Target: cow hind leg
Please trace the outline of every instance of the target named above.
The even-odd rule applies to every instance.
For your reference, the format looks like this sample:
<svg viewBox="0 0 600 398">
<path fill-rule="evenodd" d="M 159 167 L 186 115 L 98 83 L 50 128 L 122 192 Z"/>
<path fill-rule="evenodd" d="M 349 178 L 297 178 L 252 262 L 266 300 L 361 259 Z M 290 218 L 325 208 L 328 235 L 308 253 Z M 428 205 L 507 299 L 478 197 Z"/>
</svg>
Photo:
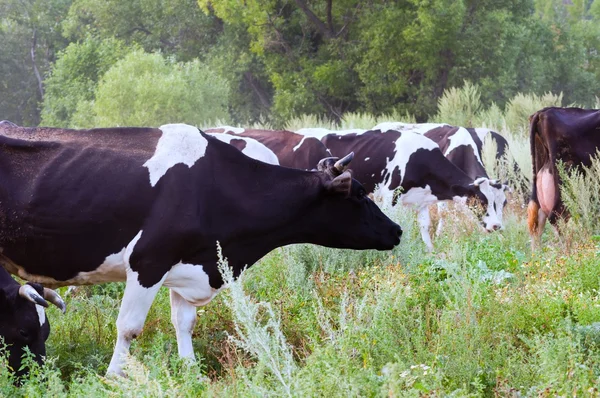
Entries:
<svg viewBox="0 0 600 398">
<path fill-rule="evenodd" d="M 138 280 L 138 273 L 128 269 L 126 286 L 117 321 L 117 339 L 112 357 L 107 371 L 107 375 L 115 375 L 124 376 L 123 369 L 125 356 L 129 351 L 132 340 L 138 336 L 142 331 L 148 312 L 155 297 L 163 283 L 166 275 L 156 284 L 148 288 L 142 286 Z"/>
<path fill-rule="evenodd" d="M 171 320 L 175 328 L 178 347 L 179 357 L 194 360 L 194 354 L 192 342 L 192 333 L 196 323 L 196 307 L 190 303 L 173 290 L 170 290 L 171 316 Z"/>
<path fill-rule="evenodd" d="M 531 239 L 531 247 L 534 251 L 539 245 L 541 236 L 546 222 L 547 216 L 546 214 L 535 201 L 531 200 L 528 205 L 527 214 L 528 212 L 528 227 Z"/>
</svg>

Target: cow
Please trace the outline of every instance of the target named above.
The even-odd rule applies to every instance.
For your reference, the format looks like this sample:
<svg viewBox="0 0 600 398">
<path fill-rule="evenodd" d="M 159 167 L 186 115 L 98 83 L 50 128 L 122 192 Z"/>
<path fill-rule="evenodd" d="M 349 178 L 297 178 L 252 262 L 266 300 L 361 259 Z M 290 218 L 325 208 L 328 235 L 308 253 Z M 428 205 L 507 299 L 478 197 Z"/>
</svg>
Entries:
<svg viewBox="0 0 600 398">
<path fill-rule="evenodd" d="M 258 141 L 248 137 L 238 137 L 222 133 L 206 133 L 212 136 L 235 147 L 236 148 L 246 155 L 257 160 L 274 165 L 279 165 L 279 161 L 278 158 L 273 151 Z"/>
<path fill-rule="evenodd" d="M 483 143 L 487 137 L 495 140 L 497 144 L 496 159 L 500 159 L 504 156 L 508 149 L 508 144 L 505 138 L 499 134 L 487 128 L 468 128 L 453 126 L 447 124 L 429 123 L 416 124 L 396 122 L 386 122 L 376 125 L 373 129 L 387 130 L 408 131 L 424 135 L 437 143 L 444 154 L 451 162 L 472 178 L 483 177 L 489 177 L 482 160 Z M 500 187 L 505 190 L 507 187 Z"/>
<path fill-rule="evenodd" d="M 305 170 L 310 170 L 314 169 L 319 161 L 324 158 L 331 156 L 319 139 L 313 137 L 305 136 L 286 130 L 271 130 L 249 129 L 227 126 L 221 126 L 204 130 L 207 134 L 220 133 L 234 135 L 234 136 L 251 138 L 260 142 L 274 152 L 278 159 L 279 165 L 287 167 Z"/>
<path fill-rule="evenodd" d="M 445 124 L 429 123 L 415 124 L 395 122 L 385 122 L 377 125 L 373 129 L 391 129 L 403 132 L 406 131 L 421 134 L 437 143 L 445 157 L 473 180 L 483 177 L 490 179 L 482 161 L 483 141 L 488 133 L 493 139 L 500 138 L 497 155 L 498 160 L 503 156 L 506 150 L 506 140 L 498 134 L 488 129 L 478 128 L 476 129 L 452 126 Z M 503 220 L 503 209 L 507 202 L 506 193 L 509 186 L 495 179 L 490 181 L 490 187 L 494 193 L 495 201 L 494 206 L 499 220 Z M 440 235 L 443 225 L 443 219 L 440 219 L 436 233 Z M 439 210 L 444 210 L 447 202 L 441 202 L 437 204 Z"/>
<path fill-rule="evenodd" d="M 533 250 L 538 244 L 547 219 L 555 227 L 559 218 L 569 216 L 560 197 L 561 180 L 558 173 L 557 162 L 561 160 L 567 168 L 579 168 L 591 165 L 591 158 L 600 147 L 600 110 L 594 109 L 547 107 L 530 116 L 530 139 L 533 173 L 531 196 L 528 206 L 528 226 Z"/>
<path fill-rule="evenodd" d="M 0 266 L 0 336 L 7 347 L 8 355 L 8 365 L 18 379 L 28 373 L 26 368 L 22 366 L 21 360 L 25 348 L 29 349 L 37 362 L 41 364 L 46 353 L 45 344 L 50 332 L 49 322 L 44 311 L 44 307 L 48 307 L 48 302 L 54 303 L 64 313 L 66 306 L 61 297 L 54 291 L 35 283 L 29 283 L 22 285 L 15 281 L 5 269 Z"/>
<path fill-rule="evenodd" d="M 361 182 L 367 191 L 374 192 L 377 186 L 377 196 L 381 197 L 385 203 L 394 205 L 397 201 L 415 207 L 418 213 L 421 235 L 428 249 L 433 250 L 429 229 L 431 223 L 428 209 L 429 205 L 443 201 L 453 200 L 460 201 L 460 198 L 471 198 L 482 204 L 486 211 L 481 220 L 486 231 L 491 232 L 502 228 L 502 222 L 497 208 L 503 205 L 503 198 L 497 197 L 489 179 L 484 177 L 475 179 L 470 177 L 444 157 L 438 145 L 424 135 L 409 131 L 400 132 L 395 130 L 371 130 L 360 134 L 351 133 L 343 135 L 329 134 L 322 139 L 325 145 L 334 156 L 350 148 L 355 154 L 353 169 L 355 178 Z M 395 195 L 400 187 L 401 193 Z"/>
<path fill-rule="evenodd" d="M 347 170 L 353 154 L 338 158 L 326 158 L 319 161 L 314 172 L 267 164 L 248 157 L 232 146 L 185 124 L 169 124 L 156 128 L 105 128 L 86 130 L 43 128 L 0 128 L 0 241 L 0 263 L 10 272 L 27 280 L 51 286 L 78 285 L 125 281 L 126 285 L 117 321 L 117 340 L 107 373 L 123 375 L 123 362 L 132 340 L 141 333 L 149 309 L 161 285 L 170 289 L 171 313 L 181 357 L 193 359 L 192 333 L 196 320 L 196 307 L 208 304 L 224 285 L 218 268 L 217 241 L 235 276 L 275 248 L 296 243 L 309 243 L 338 248 L 390 250 L 399 244 L 402 230 L 368 198 L 366 190 Z"/>
</svg>

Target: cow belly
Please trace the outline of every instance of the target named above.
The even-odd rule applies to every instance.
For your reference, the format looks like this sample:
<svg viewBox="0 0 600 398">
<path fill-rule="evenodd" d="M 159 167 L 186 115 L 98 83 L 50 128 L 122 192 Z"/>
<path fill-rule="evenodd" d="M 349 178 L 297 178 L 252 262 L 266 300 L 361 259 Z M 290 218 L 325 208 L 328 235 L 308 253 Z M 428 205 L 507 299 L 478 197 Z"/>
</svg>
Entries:
<svg viewBox="0 0 600 398">
<path fill-rule="evenodd" d="M 545 165 L 537 174 L 536 178 L 537 196 L 541 209 L 545 214 L 549 215 L 556 205 L 558 198 L 558 193 L 554 177 L 551 172 L 549 166 Z"/>
<path fill-rule="evenodd" d="M 213 289 L 210 285 L 208 276 L 201 265 L 178 263 L 169 272 L 163 285 L 169 288 L 178 294 L 188 302 L 195 306 L 202 306 L 208 304 L 220 289 Z"/>
<path fill-rule="evenodd" d="M 98 268 L 93 271 L 79 273 L 73 278 L 66 280 L 57 280 L 51 277 L 28 273 L 25 268 L 15 263 L 6 256 L 0 254 L 0 264 L 11 273 L 27 281 L 43 284 L 45 287 L 54 288 L 65 286 L 90 285 L 111 282 L 126 281 L 126 265 L 124 261 L 124 256 L 125 248 L 121 252 L 110 255 L 106 259 Z"/>
<path fill-rule="evenodd" d="M 438 201 L 437 197 L 433 195 L 431 189 L 427 184 L 425 188 L 419 187 L 415 187 L 410 189 L 405 193 L 400 196 L 400 200 L 403 205 L 420 207 L 425 207 Z"/>
</svg>

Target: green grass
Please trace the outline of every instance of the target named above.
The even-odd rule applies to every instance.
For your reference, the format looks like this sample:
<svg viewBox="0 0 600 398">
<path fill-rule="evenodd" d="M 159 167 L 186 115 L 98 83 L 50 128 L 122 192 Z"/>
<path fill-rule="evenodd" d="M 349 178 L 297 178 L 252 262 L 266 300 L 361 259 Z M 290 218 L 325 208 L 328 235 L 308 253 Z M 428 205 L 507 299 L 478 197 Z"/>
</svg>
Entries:
<svg viewBox="0 0 600 398">
<path fill-rule="evenodd" d="M 194 341 L 198 362 L 192 366 L 177 359 L 175 335 L 170 320 L 168 293 L 164 288 L 155 301 L 141 336 L 133 344 L 127 367 L 128 378 L 115 380 L 104 377 L 115 339 L 115 325 L 122 285 L 115 284 L 82 289 L 67 297 L 68 311 L 64 316 L 54 309 L 48 311 L 53 330 L 47 345 L 49 361 L 18 388 L 13 386 L 5 369 L 0 366 L 0 394 L 7 397 L 64 396 L 418 396 L 502 396 L 519 393 L 524 396 L 587 395 L 598 387 L 600 327 L 594 323 L 600 321 L 600 263 L 598 242 L 590 238 L 567 248 L 548 230 L 544 235 L 544 249 L 531 256 L 523 211 L 517 205 L 508 213 L 504 232 L 484 235 L 469 217 L 457 217 L 435 241 L 436 251 L 427 255 L 410 211 L 397 210 L 393 215 L 406 228 L 402 244 L 391 252 L 333 250 L 307 245 L 280 248 L 244 273 L 243 278 L 199 311 Z"/>
</svg>

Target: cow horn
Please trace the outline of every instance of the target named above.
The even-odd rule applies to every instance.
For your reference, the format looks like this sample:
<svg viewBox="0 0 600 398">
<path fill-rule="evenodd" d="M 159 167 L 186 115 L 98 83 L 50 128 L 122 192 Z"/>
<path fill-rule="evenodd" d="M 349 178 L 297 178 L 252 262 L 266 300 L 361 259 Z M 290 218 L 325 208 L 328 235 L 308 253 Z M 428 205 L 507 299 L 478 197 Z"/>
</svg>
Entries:
<svg viewBox="0 0 600 398">
<path fill-rule="evenodd" d="M 341 159 L 337 161 L 334 165 L 334 167 L 337 171 L 341 173 L 345 171 L 352 160 L 354 156 L 354 152 L 350 152 L 350 153 Z"/>
<path fill-rule="evenodd" d="M 51 289 L 45 288 L 43 289 L 44 293 L 44 298 L 48 301 L 53 304 L 60 309 L 62 313 L 66 313 L 66 305 L 65 303 L 58 293 Z"/>
<path fill-rule="evenodd" d="M 25 284 L 20 287 L 18 292 L 20 296 L 36 304 L 40 305 L 44 307 L 48 307 L 48 303 L 44 299 L 35 289 L 34 287 L 28 284 Z"/>
</svg>

